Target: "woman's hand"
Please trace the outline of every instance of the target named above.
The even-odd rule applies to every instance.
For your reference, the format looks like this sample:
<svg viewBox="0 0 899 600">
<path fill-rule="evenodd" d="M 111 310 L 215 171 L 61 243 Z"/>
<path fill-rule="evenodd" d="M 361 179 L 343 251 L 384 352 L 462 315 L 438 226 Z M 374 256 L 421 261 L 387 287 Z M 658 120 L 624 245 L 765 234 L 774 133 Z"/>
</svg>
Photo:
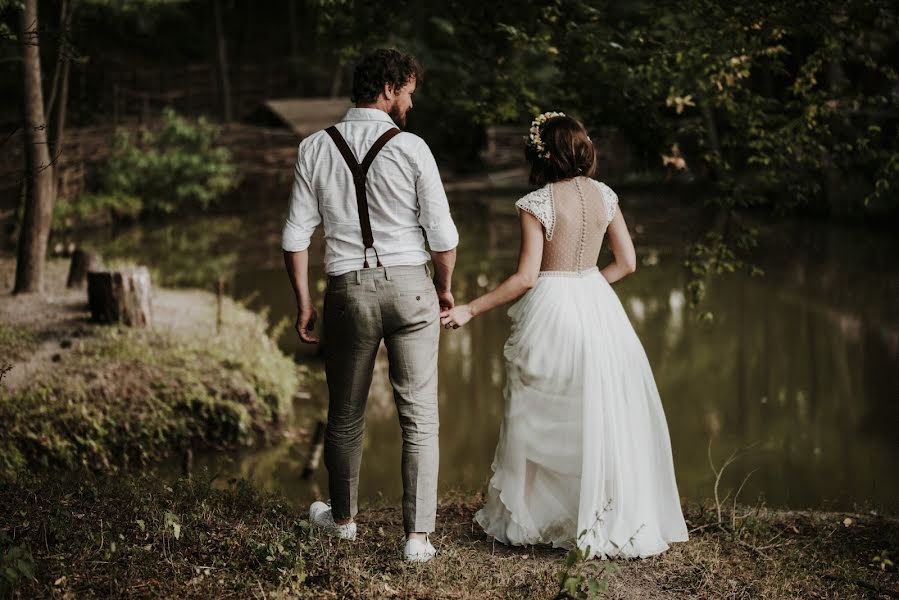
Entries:
<svg viewBox="0 0 899 600">
<path fill-rule="evenodd" d="M 448 328 L 456 329 L 464 325 L 473 318 L 473 314 L 469 304 L 463 304 L 441 312 L 441 323 L 444 328 Z"/>
</svg>

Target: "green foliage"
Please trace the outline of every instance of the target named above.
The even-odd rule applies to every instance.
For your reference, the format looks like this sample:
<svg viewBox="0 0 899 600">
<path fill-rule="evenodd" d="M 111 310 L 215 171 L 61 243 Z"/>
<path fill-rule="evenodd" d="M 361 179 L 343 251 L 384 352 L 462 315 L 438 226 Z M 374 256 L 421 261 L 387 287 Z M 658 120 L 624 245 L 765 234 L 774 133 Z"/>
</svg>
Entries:
<svg viewBox="0 0 899 600">
<path fill-rule="evenodd" d="M 568 599 L 577 600 L 583 600 L 592 599 L 608 592 L 611 577 L 620 573 L 619 566 L 610 560 L 595 561 L 590 559 L 591 551 L 591 546 L 582 547 L 582 542 L 589 532 L 587 528 L 578 533 L 576 546 L 568 551 L 565 557 L 560 570 L 556 575 L 559 587 L 554 600 Z M 604 515 L 612 509 L 610 500 L 597 514 L 592 528 L 600 527 L 603 522 Z M 635 533 L 631 538 L 628 543 L 632 542 Z"/>
<path fill-rule="evenodd" d="M 12 26 L 11 22 L 18 18 L 18 15 L 13 15 L 13 12 L 24 10 L 24 2 L 21 0 L 0 0 L 0 40 L 7 39 L 12 42 L 18 42 L 18 33 L 17 28 Z M 9 16 L 8 23 L 4 16 Z M 15 16 L 15 19 L 11 18 Z"/>
<path fill-rule="evenodd" d="M 0 530 L 0 596 L 6 597 L 12 593 L 21 579 L 27 579 L 34 580 L 35 561 L 30 550 L 26 547 L 14 544 L 6 532 Z"/>
<path fill-rule="evenodd" d="M 764 3 L 748 0 L 729 6 L 708 0 L 687 0 L 655 6 L 649 11 L 592 2 L 564 2 L 556 33 L 564 64 L 563 85 L 569 103 L 579 108 L 592 126 L 608 124 L 623 128 L 647 155 L 659 161 L 676 144 L 685 151 L 686 165 L 693 174 L 713 177 L 721 193 L 715 202 L 724 208 L 769 204 L 783 210 L 812 203 L 827 211 L 828 195 L 845 188 L 844 179 L 852 175 L 867 179 L 868 193 L 857 194 L 859 209 L 882 197 L 897 182 L 895 116 L 890 119 L 890 93 L 898 77 L 889 57 L 895 46 L 894 32 L 899 24 L 895 4 L 882 0 L 853 0 L 847 3 Z M 585 85 L 591 78 L 604 84 Z"/>
<path fill-rule="evenodd" d="M 73 201 L 57 201 L 54 205 L 52 230 L 63 230 L 94 222 L 101 223 L 136 219 L 143 209 L 143 203 L 140 197 L 136 196 L 101 193 L 82 193 Z"/>
<path fill-rule="evenodd" d="M 608 592 L 610 578 L 620 572 L 618 565 L 610 561 L 597 561 L 588 559 L 590 550 L 589 546 L 583 550 L 578 547 L 569 550 L 565 557 L 562 568 L 557 574 L 557 579 L 559 586 L 555 599 L 592 599 Z M 586 530 L 581 533 L 581 538 L 586 534 Z"/>
<path fill-rule="evenodd" d="M 194 121 L 183 118 L 170 109 L 165 109 L 159 131 L 143 130 L 137 143 L 133 142 L 130 131 L 121 128 L 116 132 L 111 155 L 102 175 L 101 193 L 122 199 L 125 206 L 133 205 L 133 198 L 139 198 L 145 212 L 164 213 L 193 208 L 205 209 L 237 185 L 238 180 L 235 167 L 231 164 L 229 150 L 214 145 L 220 129 L 202 117 Z"/>
<path fill-rule="evenodd" d="M 684 265 L 688 272 L 689 278 L 686 288 L 688 299 L 692 307 L 700 304 L 705 297 L 705 281 L 709 276 L 730 273 L 740 270 L 748 270 L 751 275 L 762 275 L 763 271 L 741 258 L 757 245 L 757 237 L 758 233 L 756 229 L 736 226 L 735 233 L 727 232 L 727 236 L 716 231 L 708 231 L 702 240 L 695 242 L 688 247 Z M 706 320 L 711 319 L 711 313 L 706 312 L 699 316 Z"/>
<path fill-rule="evenodd" d="M 895 563 L 889 558 L 890 554 L 890 550 L 883 550 L 872 558 L 871 565 L 882 571 L 889 571 L 895 569 Z"/>
</svg>

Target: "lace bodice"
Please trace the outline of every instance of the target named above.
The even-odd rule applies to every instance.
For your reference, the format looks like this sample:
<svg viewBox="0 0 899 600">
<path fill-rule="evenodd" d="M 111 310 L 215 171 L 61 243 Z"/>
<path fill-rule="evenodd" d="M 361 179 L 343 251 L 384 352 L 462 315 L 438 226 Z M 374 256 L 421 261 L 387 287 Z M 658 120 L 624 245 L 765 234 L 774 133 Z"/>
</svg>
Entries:
<svg viewBox="0 0 899 600">
<path fill-rule="evenodd" d="M 534 215 L 543 225 L 546 237 L 540 271 L 583 271 L 596 265 L 606 229 L 614 216 L 618 202 L 617 195 L 606 184 L 584 177 L 570 179 L 549 184 L 523 197 L 516 202 L 516 207 Z"/>
</svg>

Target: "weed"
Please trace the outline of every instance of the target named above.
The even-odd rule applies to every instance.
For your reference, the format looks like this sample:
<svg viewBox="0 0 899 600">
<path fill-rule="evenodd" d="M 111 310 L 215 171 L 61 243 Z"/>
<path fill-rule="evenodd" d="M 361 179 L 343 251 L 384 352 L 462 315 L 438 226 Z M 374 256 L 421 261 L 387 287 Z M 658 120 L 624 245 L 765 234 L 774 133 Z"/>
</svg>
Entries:
<svg viewBox="0 0 899 600">
<path fill-rule="evenodd" d="M 34 574 L 35 562 L 30 550 L 26 547 L 14 544 L 6 533 L 0 530 L 0 595 L 5 596 L 10 595 L 21 579 L 25 578 L 35 580 Z"/>
</svg>

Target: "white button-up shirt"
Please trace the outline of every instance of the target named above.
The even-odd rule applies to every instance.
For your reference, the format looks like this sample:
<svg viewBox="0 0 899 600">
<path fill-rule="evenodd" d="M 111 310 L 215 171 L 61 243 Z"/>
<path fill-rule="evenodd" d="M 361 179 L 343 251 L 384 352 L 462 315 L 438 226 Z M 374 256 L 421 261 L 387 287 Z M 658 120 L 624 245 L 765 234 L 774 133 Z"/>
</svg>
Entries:
<svg viewBox="0 0 899 600">
<path fill-rule="evenodd" d="M 449 251 L 458 245 L 458 233 L 450 214 L 448 202 L 433 155 L 425 142 L 413 133 L 401 132 L 384 146 L 368 169 L 366 191 L 375 248 L 384 267 L 424 265 L 430 258 L 425 246 L 425 236 L 432 251 Z M 323 221 L 325 246 L 325 271 L 332 276 L 363 268 L 364 249 L 352 174 L 334 142 L 324 130 L 303 139 L 299 146 L 288 216 L 282 235 L 282 248 L 288 252 L 308 249 L 314 229 Z M 360 161 L 383 133 L 396 125 L 386 113 L 378 109 L 350 108 L 344 118 L 336 127 Z M 375 265 L 374 251 L 368 250 L 369 265 Z"/>
</svg>

